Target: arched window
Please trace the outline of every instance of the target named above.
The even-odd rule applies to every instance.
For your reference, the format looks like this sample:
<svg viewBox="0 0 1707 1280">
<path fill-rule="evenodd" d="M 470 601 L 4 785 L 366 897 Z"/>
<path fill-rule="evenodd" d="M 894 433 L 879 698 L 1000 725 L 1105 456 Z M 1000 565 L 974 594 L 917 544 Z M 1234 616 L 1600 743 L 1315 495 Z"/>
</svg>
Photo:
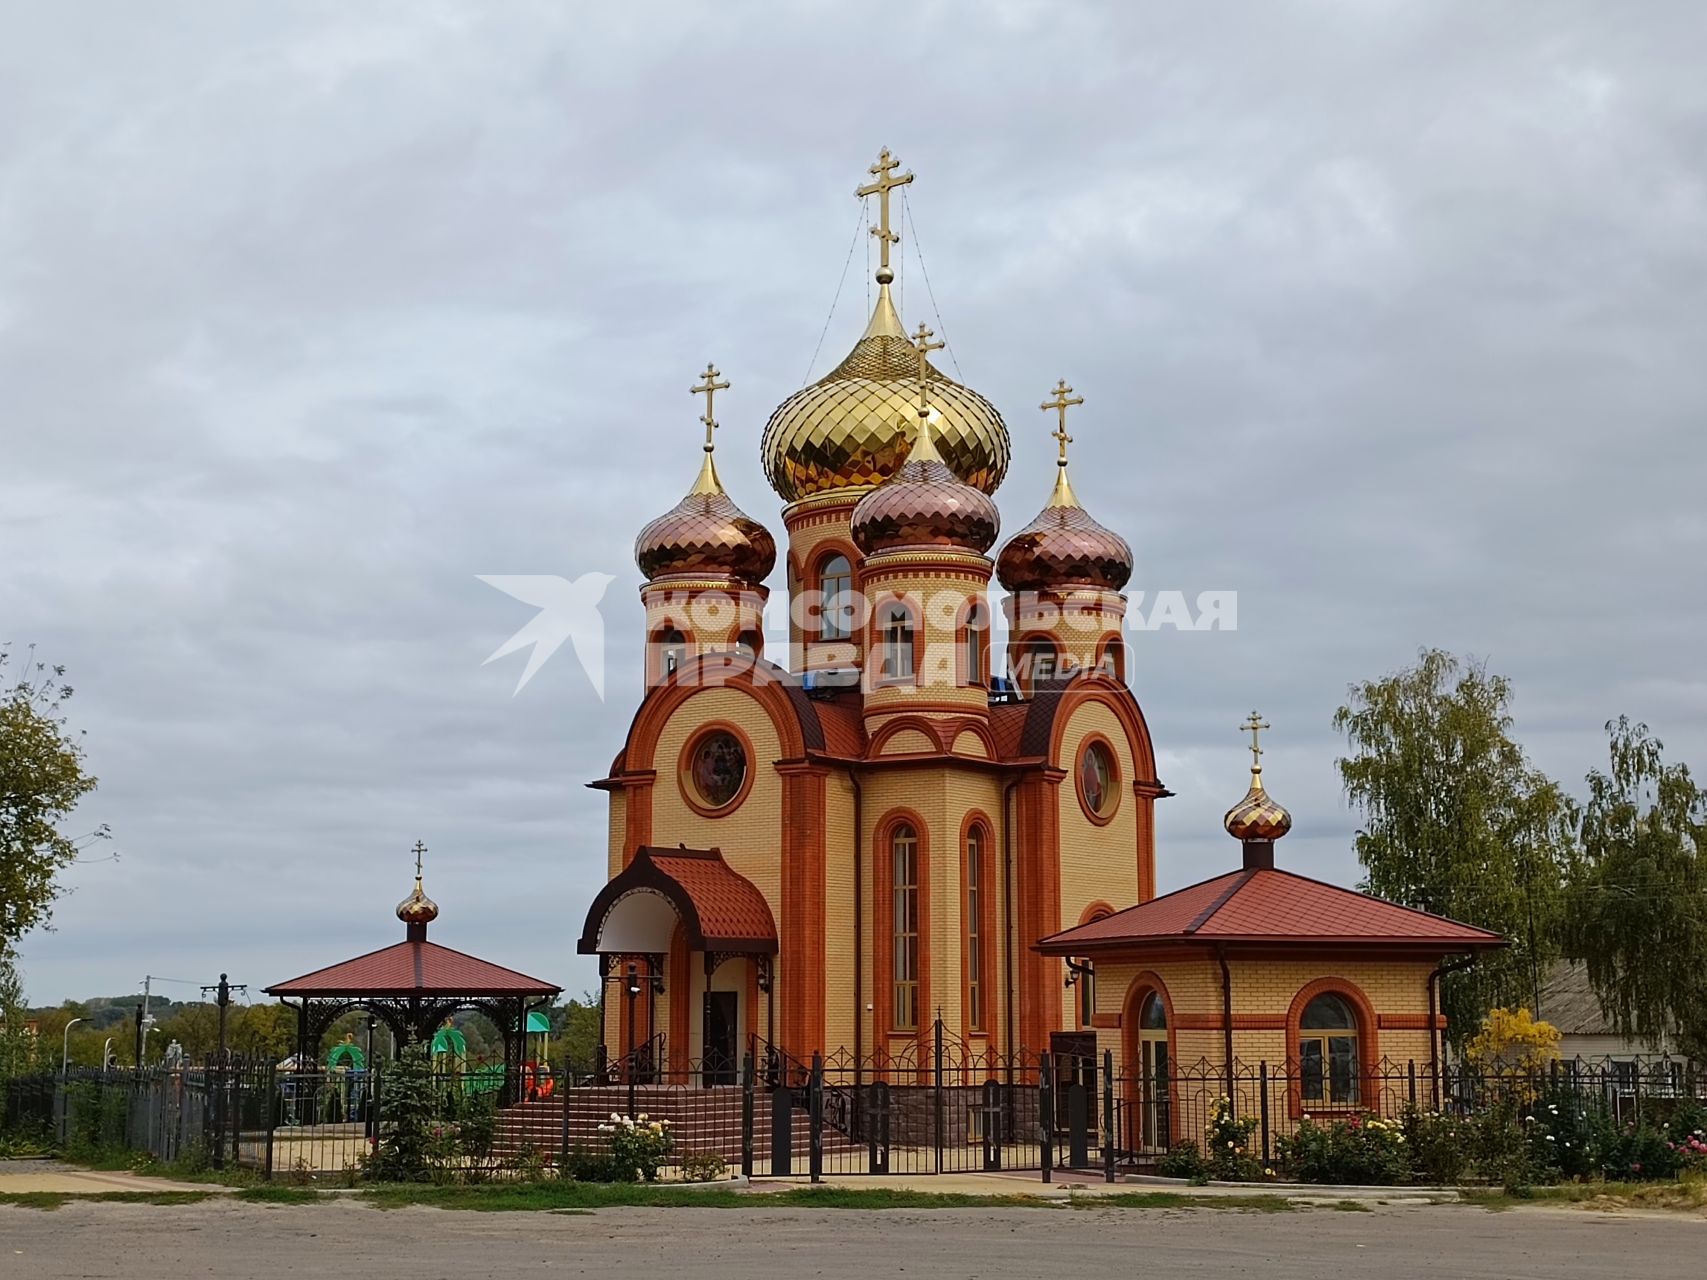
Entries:
<svg viewBox="0 0 1707 1280">
<path fill-rule="evenodd" d="M 823 562 L 819 570 L 820 614 L 820 639 L 828 641 L 849 639 L 852 629 L 852 574 L 850 564 L 846 556 L 836 553 Z"/>
<path fill-rule="evenodd" d="M 1325 992 L 1311 1000 L 1300 1016 L 1298 1045 L 1300 1093 L 1303 1103 L 1356 1105 L 1359 1101 L 1358 1017 L 1349 1002 L 1340 995 Z"/>
<path fill-rule="evenodd" d="M 737 651 L 751 657 L 757 657 L 762 651 L 762 637 L 758 631 L 747 630 L 740 633 L 736 641 L 736 647 Z"/>
<path fill-rule="evenodd" d="M 878 674 L 880 680 L 886 682 L 911 680 L 915 675 L 913 617 L 907 606 L 898 602 L 885 603 L 877 618 L 880 650 Z"/>
<path fill-rule="evenodd" d="M 892 1021 L 894 1030 L 917 1030 L 919 1014 L 919 845 L 917 833 L 910 825 L 902 824 L 893 829 L 890 839 L 890 855 L 892 958 Z"/>
<path fill-rule="evenodd" d="M 685 635 L 674 627 L 670 627 L 659 633 L 657 639 L 660 678 L 668 678 L 677 672 L 686 658 L 687 644 Z"/>
<path fill-rule="evenodd" d="M 969 606 L 965 618 L 963 636 L 963 657 L 962 662 L 965 685 L 980 685 L 986 683 L 986 676 L 984 655 L 988 624 L 987 612 L 982 602 L 974 599 Z"/>
<path fill-rule="evenodd" d="M 1058 651 L 1053 641 L 1047 636 L 1035 635 L 1024 639 L 1018 647 L 1015 663 L 1014 678 L 1021 690 L 1029 697 L 1039 681 L 1046 682 L 1057 677 Z"/>
<path fill-rule="evenodd" d="M 1109 638 L 1101 651 L 1098 665 L 1100 670 L 1118 680 L 1124 681 L 1126 664 L 1126 648 L 1124 640 L 1120 636 L 1116 635 Z"/>
<path fill-rule="evenodd" d="M 983 915 L 986 895 L 985 840 L 982 826 L 973 825 L 967 832 L 965 855 L 966 970 L 967 990 L 967 1024 L 970 1031 L 986 1030 L 985 938 L 983 928 Z"/>
</svg>

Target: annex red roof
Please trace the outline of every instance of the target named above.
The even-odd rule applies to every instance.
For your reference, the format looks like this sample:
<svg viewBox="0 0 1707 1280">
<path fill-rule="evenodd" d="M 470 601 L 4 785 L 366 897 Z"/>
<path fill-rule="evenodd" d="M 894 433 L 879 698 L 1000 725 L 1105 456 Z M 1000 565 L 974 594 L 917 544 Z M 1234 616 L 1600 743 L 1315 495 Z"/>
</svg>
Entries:
<svg viewBox="0 0 1707 1280">
<path fill-rule="evenodd" d="M 278 996 L 319 997 L 390 996 L 557 995 L 562 988 L 427 940 L 401 942 L 264 989 L 266 994 Z"/>
<path fill-rule="evenodd" d="M 1445 952 L 1486 949 L 1505 945 L 1499 934 L 1279 869 L 1257 868 L 1231 872 L 1043 939 L 1034 946 L 1045 954 L 1078 955 L 1149 946 L 1197 942 L 1218 943 L 1438 946 Z"/>
<path fill-rule="evenodd" d="M 591 904 L 578 949 L 583 954 L 598 954 L 600 934 L 606 917 L 619 900 L 635 891 L 654 891 L 669 900 L 681 920 L 692 950 L 774 954 L 777 950 L 776 926 L 770 907 L 759 888 L 728 865 L 719 849 L 705 850 L 641 846 L 628 866 L 608 883 Z"/>
</svg>

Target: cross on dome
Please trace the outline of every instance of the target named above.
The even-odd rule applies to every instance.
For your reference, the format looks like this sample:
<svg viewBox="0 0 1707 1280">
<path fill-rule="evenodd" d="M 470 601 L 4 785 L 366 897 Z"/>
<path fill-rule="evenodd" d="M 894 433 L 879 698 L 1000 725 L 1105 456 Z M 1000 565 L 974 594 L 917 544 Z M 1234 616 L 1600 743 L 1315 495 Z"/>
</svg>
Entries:
<svg viewBox="0 0 1707 1280">
<path fill-rule="evenodd" d="M 893 189 L 910 184 L 915 176 L 910 172 L 895 176 L 894 171 L 900 163 L 884 146 L 877 161 L 868 171 L 875 176 L 875 181 L 857 188 L 855 194 L 862 199 L 874 195 L 879 196 L 879 225 L 870 229 L 870 234 L 880 242 L 880 263 L 876 278 L 879 283 L 888 283 L 894 278 L 890 266 L 890 246 L 899 242 L 899 236 L 890 229 L 890 194 Z"/>
<path fill-rule="evenodd" d="M 1261 767 L 1260 758 L 1263 752 L 1259 742 L 1260 731 L 1272 728 L 1269 723 L 1261 719 L 1259 713 L 1253 710 L 1249 717 L 1239 726 L 1240 730 L 1251 734 L 1251 750 L 1253 758 L 1253 772 L 1260 773 Z"/>
<path fill-rule="evenodd" d="M 691 394 L 706 396 L 705 408 L 700 420 L 706 427 L 704 450 L 708 453 L 713 452 L 715 447 L 713 433 L 718 426 L 713 413 L 713 404 L 716 391 L 730 389 L 729 381 L 718 381 L 720 373 L 712 362 L 708 362 L 703 375 L 703 381 L 689 388 Z"/>
<path fill-rule="evenodd" d="M 1054 399 L 1045 402 L 1039 407 L 1044 411 L 1055 410 L 1058 414 L 1058 425 L 1051 435 L 1059 444 L 1058 466 L 1065 467 L 1067 463 L 1067 447 L 1074 440 L 1066 431 L 1067 411 L 1069 407 L 1084 404 L 1082 396 L 1072 396 L 1073 388 L 1062 379 L 1058 379 L 1057 385 L 1053 392 Z"/>
</svg>

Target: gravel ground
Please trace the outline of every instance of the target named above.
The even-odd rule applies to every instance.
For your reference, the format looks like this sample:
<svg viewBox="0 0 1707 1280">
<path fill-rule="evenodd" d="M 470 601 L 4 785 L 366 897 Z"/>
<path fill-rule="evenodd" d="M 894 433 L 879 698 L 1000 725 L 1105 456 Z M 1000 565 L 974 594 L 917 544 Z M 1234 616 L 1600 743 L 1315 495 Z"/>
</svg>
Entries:
<svg viewBox="0 0 1707 1280">
<path fill-rule="evenodd" d="M 1411 1206 L 1352 1212 L 1318 1209 L 1271 1214 L 1215 1209 L 775 1210 L 609 1209 L 587 1214 L 450 1212 L 426 1209 L 383 1211 L 346 1201 L 309 1206 L 266 1206 L 219 1200 L 188 1206 L 74 1203 L 52 1212 L 0 1207 L 0 1277 L 10 1280 L 122 1277 L 126 1280 L 274 1277 L 385 1280 L 477 1280 L 552 1275 L 740 1277 L 744 1280 L 893 1276 L 998 1277 L 1162 1275 L 1357 1280 L 1488 1280 L 1701 1277 L 1707 1219 L 1528 1208 L 1499 1214 L 1464 1206 Z"/>
</svg>

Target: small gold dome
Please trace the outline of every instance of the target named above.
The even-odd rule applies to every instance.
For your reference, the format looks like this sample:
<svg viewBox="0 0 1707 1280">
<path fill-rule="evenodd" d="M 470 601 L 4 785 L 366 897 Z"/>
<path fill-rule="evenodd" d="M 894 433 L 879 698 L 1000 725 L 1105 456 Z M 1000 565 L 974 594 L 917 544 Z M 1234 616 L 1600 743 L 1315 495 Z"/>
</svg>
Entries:
<svg viewBox="0 0 1707 1280">
<path fill-rule="evenodd" d="M 934 443 L 934 428 L 924 424 L 904 463 L 889 480 L 870 492 L 855 506 L 851 519 L 851 534 L 856 544 L 867 554 L 900 547 L 952 547 L 984 552 L 993 544 L 999 531 L 999 514 L 993 500 L 980 490 L 959 480 L 943 461 Z"/>
<path fill-rule="evenodd" d="M 698 480 L 679 504 L 644 527 L 635 541 L 635 560 L 649 581 L 670 574 L 722 574 L 753 585 L 761 583 L 774 567 L 777 548 L 773 537 L 764 526 L 743 513 L 724 491 L 708 451 Z"/>
<path fill-rule="evenodd" d="M 1225 814 L 1224 825 L 1229 834 L 1242 841 L 1273 841 L 1284 837 L 1291 828 L 1292 818 L 1288 811 L 1268 796 L 1263 785 L 1261 767 L 1252 767 L 1252 780 L 1246 796 Z"/>
<path fill-rule="evenodd" d="M 1126 585 L 1133 571 L 1133 553 L 1124 539 L 1092 518 L 1079 502 L 1068 479 L 1066 467 L 1062 461 L 1052 497 L 1037 517 L 1006 542 L 997 559 L 997 573 L 1002 586 L 1011 591 L 1039 591 L 1083 586 L 1118 592 Z"/>
<path fill-rule="evenodd" d="M 907 458 L 915 419 L 918 355 L 905 333 L 884 282 L 868 327 L 847 357 L 829 374 L 788 397 L 773 413 L 762 436 L 761 449 L 767 478 L 780 497 L 791 502 L 830 490 L 877 486 L 898 472 Z M 959 480 L 986 494 L 994 493 L 1006 473 L 1010 454 L 1010 438 L 999 412 L 987 399 L 926 365 L 934 427 L 941 460 Z"/>
<path fill-rule="evenodd" d="M 397 905 L 396 912 L 397 917 L 406 924 L 427 924 L 436 919 L 439 913 L 439 908 L 435 902 L 425 895 L 421 879 L 417 877 L 413 890 L 409 896 Z"/>
</svg>

